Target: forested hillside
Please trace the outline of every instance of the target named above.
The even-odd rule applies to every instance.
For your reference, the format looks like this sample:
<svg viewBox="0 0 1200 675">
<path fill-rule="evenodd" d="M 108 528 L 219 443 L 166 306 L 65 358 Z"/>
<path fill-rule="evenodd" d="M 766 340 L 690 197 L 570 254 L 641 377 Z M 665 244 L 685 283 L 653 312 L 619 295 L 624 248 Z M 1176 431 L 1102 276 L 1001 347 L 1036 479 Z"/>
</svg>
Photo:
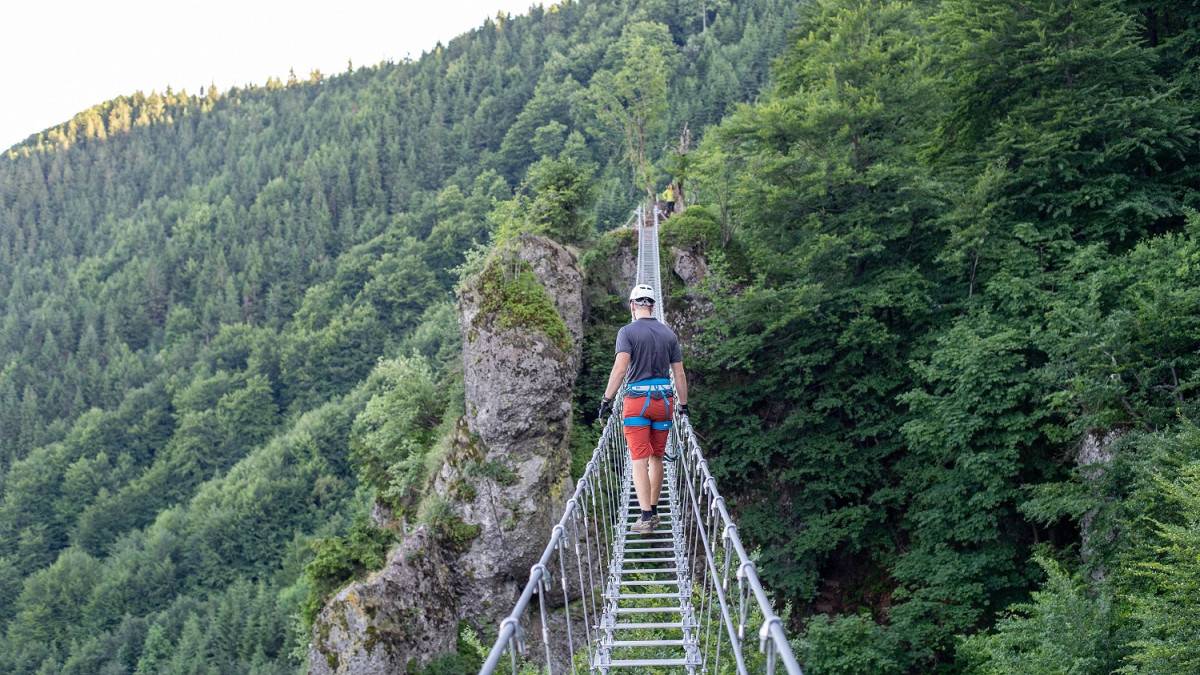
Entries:
<svg viewBox="0 0 1200 675">
<path fill-rule="evenodd" d="M 457 265 L 513 214 L 511 204 L 572 181 L 582 189 L 571 220 L 588 232 L 623 221 L 639 194 L 612 131 L 596 121 L 601 82 L 621 66 L 622 45 L 649 44 L 661 60 L 670 103 L 656 121 L 653 154 L 686 122 L 696 127 L 719 120 L 733 103 L 751 99 L 767 81 L 769 59 L 783 48 L 797 8 L 785 1 L 566 2 L 519 17 L 499 17 L 412 62 L 381 65 L 221 92 L 135 94 L 98 105 L 8 151 L 0 161 L 0 627 L 0 671 L 8 673 L 259 673 L 296 671 L 307 648 L 307 621 L 329 587 L 378 560 L 391 536 L 364 524 L 373 499 L 404 505 L 437 425 L 461 405 L 458 326 L 451 306 Z M 397 416 L 388 406 L 427 401 L 429 407 Z M 408 456 L 404 477 L 392 465 Z"/>
<path fill-rule="evenodd" d="M 1171 673 L 1200 671 L 1200 430 L 1200 105 L 1200 8 L 1135 0 L 812 0 L 646 0 L 624 3 L 584 0 L 494 20 L 416 60 L 221 92 L 140 94 L 104 103 L 8 151 L 0 165 L 0 671 L 18 673 L 294 672 L 302 664 L 312 613 L 338 584 L 380 563 L 393 538 L 365 517 L 372 505 L 436 525 L 440 511 L 420 494 L 441 438 L 462 412 L 460 337 L 452 305 L 460 269 L 480 267 L 479 247 L 521 231 L 549 232 L 602 258 L 595 234 L 623 223 L 647 178 L 683 178 L 691 206 L 664 229 L 666 243 L 704 252 L 711 270 L 702 287 L 687 289 L 696 334 L 684 350 L 694 380 L 691 413 L 762 576 L 786 614 L 807 673 Z M 658 64 L 635 80 L 660 83 L 670 94 L 649 116 L 648 163 L 631 167 L 613 104 L 639 63 Z M 592 298 L 577 398 L 577 421 L 598 394 L 621 304 Z M 683 156 L 675 151 L 685 122 L 700 144 Z"/>
<path fill-rule="evenodd" d="M 949 0 L 941 2 L 819 2 L 807 6 L 796 37 L 776 65 L 769 94 L 725 118 L 693 160 L 709 218 L 694 208 L 689 221 L 722 270 L 709 284 L 715 311 L 692 351 L 702 374 L 691 408 L 716 457 L 722 489 L 738 494 L 741 533 L 761 547 L 759 567 L 772 588 L 793 599 L 792 619 L 804 627 L 799 653 L 812 673 L 972 672 L 1021 673 L 1196 672 L 1200 667 L 1196 564 L 1200 550 L 1200 445 L 1197 441 L 1200 383 L 1200 217 L 1197 73 L 1200 66 L 1200 12 L 1190 2 Z"/>
</svg>

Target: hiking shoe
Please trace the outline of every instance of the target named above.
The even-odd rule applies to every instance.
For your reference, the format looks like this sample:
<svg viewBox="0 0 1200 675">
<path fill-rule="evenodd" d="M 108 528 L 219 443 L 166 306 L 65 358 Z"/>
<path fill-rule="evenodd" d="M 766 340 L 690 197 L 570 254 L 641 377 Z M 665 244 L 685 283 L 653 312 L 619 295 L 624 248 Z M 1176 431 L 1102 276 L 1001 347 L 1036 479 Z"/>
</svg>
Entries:
<svg viewBox="0 0 1200 675">
<path fill-rule="evenodd" d="M 650 520 L 651 526 L 651 530 L 657 529 L 660 523 L 661 523 L 661 519 L 659 514 L 653 514 Z"/>
<path fill-rule="evenodd" d="M 640 520 L 640 519 L 631 526 L 631 532 L 639 534 L 649 534 L 654 528 L 653 520 Z"/>
</svg>

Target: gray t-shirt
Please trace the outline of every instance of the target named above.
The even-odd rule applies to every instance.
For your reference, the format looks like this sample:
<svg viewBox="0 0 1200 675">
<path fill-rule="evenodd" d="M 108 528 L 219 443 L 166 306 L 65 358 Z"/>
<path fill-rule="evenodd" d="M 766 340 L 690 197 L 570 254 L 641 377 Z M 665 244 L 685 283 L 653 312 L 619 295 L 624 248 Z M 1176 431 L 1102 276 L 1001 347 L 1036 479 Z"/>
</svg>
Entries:
<svg viewBox="0 0 1200 675">
<path fill-rule="evenodd" d="M 678 339 L 674 332 L 663 323 L 653 318 L 642 318 L 622 327 L 618 333 L 616 341 L 616 353 L 626 352 L 630 354 L 631 360 L 628 377 L 629 383 L 654 378 L 668 378 L 671 364 L 682 362 L 682 354 Z"/>
</svg>

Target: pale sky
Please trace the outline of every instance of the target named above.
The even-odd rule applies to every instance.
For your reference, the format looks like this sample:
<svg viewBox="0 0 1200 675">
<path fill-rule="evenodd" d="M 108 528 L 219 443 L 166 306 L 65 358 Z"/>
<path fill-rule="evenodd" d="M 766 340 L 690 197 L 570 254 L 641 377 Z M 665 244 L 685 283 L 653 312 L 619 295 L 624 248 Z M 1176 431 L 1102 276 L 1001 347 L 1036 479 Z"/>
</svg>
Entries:
<svg viewBox="0 0 1200 675">
<path fill-rule="evenodd" d="M 271 75 L 284 80 L 291 67 L 302 80 L 313 68 L 330 75 L 344 71 L 349 59 L 357 66 L 418 56 L 424 51 L 478 25 L 498 12 L 523 14 L 540 0 L 395 0 L 389 3 L 366 0 L 205 0 L 104 0 L 44 2 L 17 0 L 0 2 L 0 151 L 37 132 L 70 119 L 77 112 L 121 94 L 171 87 L 197 93 L 214 81 L 220 90 L 252 83 L 263 84 Z"/>
</svg>

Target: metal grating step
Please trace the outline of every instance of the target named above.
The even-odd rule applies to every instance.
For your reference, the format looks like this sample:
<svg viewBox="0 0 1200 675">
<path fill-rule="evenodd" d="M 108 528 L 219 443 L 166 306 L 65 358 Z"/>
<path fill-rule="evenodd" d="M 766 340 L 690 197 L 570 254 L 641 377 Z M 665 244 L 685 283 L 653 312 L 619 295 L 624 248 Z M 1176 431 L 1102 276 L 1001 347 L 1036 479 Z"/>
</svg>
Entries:
<svg viewBox="0 0 1200 675">
<path fill-rule="evenodd" d="M 690 664 L 687 658 L 675 658 L 673 659 L 615 659 L 606 664 L 608 668 L 626 668 L 658 666 L 686 666 Z"/>
<path fill-rule="evenodd" d="M 639 630 L 666 629 L 683 630 L 683 622 L 627 622 L 625 623 L 617 623 L 611 626 L 613 630 Z"/>
<path fill-rule="evenodd" d="M 657 639 L 655 640 L 613 640 L 606 645 L 613 648 L 647 647 L 672 646 L 683 646 L 687 644 L 685 640 L 679 639 Z"/>
</svg>

